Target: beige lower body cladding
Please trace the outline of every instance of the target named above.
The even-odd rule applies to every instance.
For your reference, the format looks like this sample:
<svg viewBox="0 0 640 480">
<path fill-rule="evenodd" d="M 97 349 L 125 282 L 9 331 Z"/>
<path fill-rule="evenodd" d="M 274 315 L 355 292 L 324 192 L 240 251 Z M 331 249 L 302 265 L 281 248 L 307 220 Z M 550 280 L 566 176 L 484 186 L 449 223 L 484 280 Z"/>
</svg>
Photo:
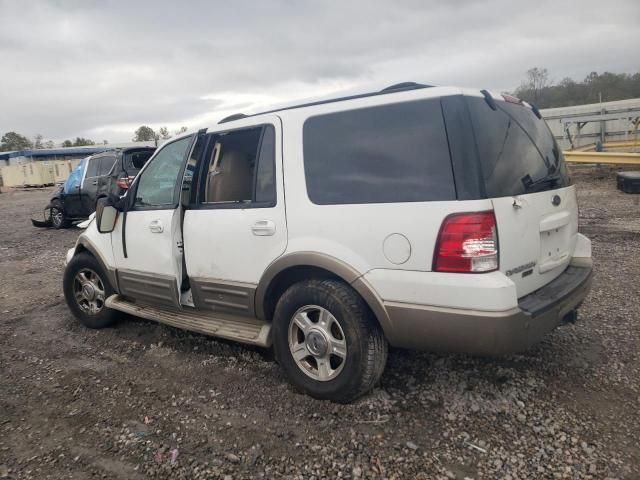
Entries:
<svg viewBox="0 0 640 480">
<path fill-rule="evenodd" d="M 548 333 L 562 323 L 566 315 L 576 309 L 588 294 L 592 280 L 590 265 L 581 277 L 579 282 L 561 296 L 550 301 L 546 308 L 540 308 L 537 313 L 532 314 L 520 308 L 505 312 L 487 312 L 471 310 L 451 309 L 390 302 L 384 302 L 390 320 L 391 328 L 385 330 L 389 343 L 397 347 L 434 351 L 486 355 L 500 355 L 523 351 L 537 343 Z"/>
</svg>

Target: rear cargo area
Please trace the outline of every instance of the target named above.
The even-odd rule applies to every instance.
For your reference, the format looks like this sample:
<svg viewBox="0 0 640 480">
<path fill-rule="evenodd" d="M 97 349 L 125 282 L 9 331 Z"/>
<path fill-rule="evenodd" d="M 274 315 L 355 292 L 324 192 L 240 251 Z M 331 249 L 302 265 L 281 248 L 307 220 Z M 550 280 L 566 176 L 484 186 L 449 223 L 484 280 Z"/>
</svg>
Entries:
<svg viewBox="0 0 640 480">
<path fill-rule="evenodd" d="M 559 276 L 568 266 L 575 248 L 578 230 L 578 209 L 575 190 L 571 183 L 562 154 L 545 122 L 527 104 L 497 99 L 489 100 L 480 95 L 466 97 L 476 142 L 481 175 L 486 196 L 492 200 L 497 224 L 499 247 L 499 269 L 515 283 L 519 298 L 539 289 Z"/>
</svg>

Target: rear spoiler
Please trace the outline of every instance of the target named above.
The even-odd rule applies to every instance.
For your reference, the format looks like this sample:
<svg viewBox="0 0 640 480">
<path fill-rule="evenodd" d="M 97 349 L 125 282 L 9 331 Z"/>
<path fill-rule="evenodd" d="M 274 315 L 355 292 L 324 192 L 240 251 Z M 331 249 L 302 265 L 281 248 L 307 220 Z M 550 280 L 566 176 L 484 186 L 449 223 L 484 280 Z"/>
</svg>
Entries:
<svg viewBox="0 0 640 480">
<path fill-rule="evenodd" d="M 534 104 L 526 102 L 519 98 L 511 95 L 506 94 L 502 94 L 503 100 L 510 103 L 522 105 L 530 108 L 538 119 L 542 119 L 542 116 L 539 110 Z M 490 92 L 486 90 L 480 90 L 486 102 L 493 111 L 497 110 L 497 105 L 493 97 Z"/>
</svg>

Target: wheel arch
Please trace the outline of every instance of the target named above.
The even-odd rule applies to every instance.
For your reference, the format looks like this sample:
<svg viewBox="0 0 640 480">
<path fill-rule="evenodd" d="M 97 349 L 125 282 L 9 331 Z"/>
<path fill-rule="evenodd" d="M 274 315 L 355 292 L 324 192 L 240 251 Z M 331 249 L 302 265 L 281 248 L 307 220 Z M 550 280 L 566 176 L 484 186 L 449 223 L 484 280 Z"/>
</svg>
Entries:
<svg viewBox="0 0 640 480">
<path fill-rule="evenodd" d="M 107 276 L 110 283 L 114 290 L 119 294 L 116 271 L 113 269 L 108 268 L 106 263 L 96 247 L 86 238 L 81 236 L 78 240 L 76 244 L 73 256 L 74 257 L 81 253 L 85 252 L 92 256 L 96 259 L 100 266 Z"/>
<path fill-rule="evenodd" d="M 285 255 L 274 262 L 266 269 L 257 287 L 254 300 L 256 316 L 261 319 L 271 321 L 277 300 L 288 287 L 300 280 L 310 278 L 336 278 L 350 285 L 364 300 L 385 333 L 391 328 L 391 322 L 383 302 L 373 288 L 364 278 L 362 274 L 346 263 L 332 256 L 315 252 L 297 252 Z"/>
<path fill-rule="evenodd" d="M 45 206 L 45 210 L 48 209 L 52 208 L 54 206 L 54 202 L 59 202 L 64 212 L 64 204 L 62 199 L 63 198 L 58 195 L 54 196 L 55 197 L 50 198 L 49 203 Z"/>
</svg>

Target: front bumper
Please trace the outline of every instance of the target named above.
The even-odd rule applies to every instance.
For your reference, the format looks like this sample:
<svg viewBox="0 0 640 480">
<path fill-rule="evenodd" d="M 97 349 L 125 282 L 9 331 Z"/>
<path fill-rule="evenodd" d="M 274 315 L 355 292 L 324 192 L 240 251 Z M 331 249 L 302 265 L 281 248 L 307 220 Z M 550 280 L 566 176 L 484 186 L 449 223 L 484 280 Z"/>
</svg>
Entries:
<svg viewBox="0 0 640 480">
<path fill-rule="evenodd" d="M 68 250 L 65 256 L 64 263 L 63 265 L 66 269 L 66 267 L 73 257 L 75 253 L 76 247 L 74 246 L 73 248 L 69 249 Z"/>
<path fill-rule="evenodd" d="M 391 345 L 398 347 L 433 351 L 488 355 L 498 355 L 524 351 L 539 341 L 548 333 L 558 326 L 566 315 L 576 309 L 583 301 L 589 292 L 592 281 L 592 265 L 585 266 L 569 266 L 559 277 L 540 289 L 520 299 L 517 308 L 504 312 L 491 312 L 433 307 L 392 302 L 384 303 L 392 326 L 384 331 Z"/>
</svg>

